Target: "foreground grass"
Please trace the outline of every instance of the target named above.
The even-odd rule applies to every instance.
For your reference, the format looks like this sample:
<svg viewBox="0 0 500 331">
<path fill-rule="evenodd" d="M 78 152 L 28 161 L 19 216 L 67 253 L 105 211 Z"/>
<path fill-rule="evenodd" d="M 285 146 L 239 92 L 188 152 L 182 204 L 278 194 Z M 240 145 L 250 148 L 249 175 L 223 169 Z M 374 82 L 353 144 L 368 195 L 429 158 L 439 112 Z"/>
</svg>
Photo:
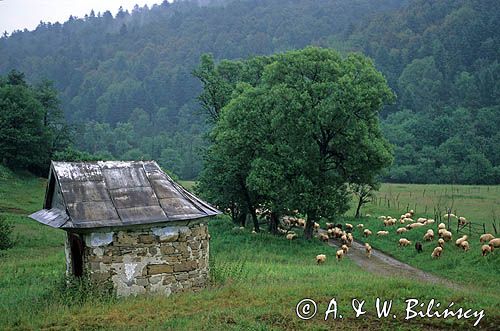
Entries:
<svg viewBox="0 0 500 331">
<path fill-rule="evenodd" d="M 0 207 L 4 215 L 15 224 L 16 246 L 0 256 L 0 330 L 18 329 L 22 330 L 41 329 L 74 329 L 93 330 L 97 329 L 130 330 L 159 329 L 188 330 L 269 330 L 394 329 L 406 330 L 425 329 L 470 329 L 473 321 L 432 319 L 404 321 L 404 299 L 415 298 L 427 302 L 433 298 L 446 305 L 453 300 L 456 306 L 485 310 L 486 317 L 480 322 L 479 327 L 492 330 L 500 323 L 499 292 L 487 284 L 481 287 L 464 285 L 460 289 L 455 289 L 392 277 L 378 277 L 360 269 L 347 259 L 337 263 L 332 249 L 317 241 L 308 242 L 297 240 L 292 242 L 266 234 L 251 234 L 249 230 L 233 230 L 233 225 L 224 217 L 208 223 L 212 239 L 210 245 L 212 285 L 204 291 L 164 297 L 142 297 L 121 299 L 86 297 L 82 300 L 79 293 L 65 293 L 62 278 L 65 267 L 63 248 L 64 232 L 46 227 L 28 219 L 25 215 L 38 209 L 44 193 L 43 181 L 31 178 L 19 179 L 14 183 L 0 177 Z M 305 297 L 314 299 L 318 304 L 319 314 L 311 320 L 303 321 L 295 316 L 296 303 Z M 377 297 L 394 301 L 393 313 L 399 317 L 378 320 L 375 315 L 374 302 Z M 324 311 L 333 296 L 337 299 L 343 319 L 324 321 Z M 350 304 L 352 297 L 366 300 L 367 314 L 355 319 Z M 327 254 L 327 263 L 317 266 L 313 257 L 321 253 Z M 497 279 L 498 272 L 491 269 L 492 279 Z"/>
</svg>

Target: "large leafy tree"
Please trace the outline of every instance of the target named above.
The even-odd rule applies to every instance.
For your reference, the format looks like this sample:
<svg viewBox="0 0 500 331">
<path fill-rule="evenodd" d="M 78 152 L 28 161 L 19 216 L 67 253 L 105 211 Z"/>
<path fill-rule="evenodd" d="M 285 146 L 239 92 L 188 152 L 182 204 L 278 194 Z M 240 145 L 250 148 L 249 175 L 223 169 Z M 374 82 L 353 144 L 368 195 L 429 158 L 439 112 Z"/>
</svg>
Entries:
<svg viewBox="0 0 500 331">
<path fill-rule="evenodd" d="M 232 99 L 222 111 L 214 131 L 214 146 L 210 149 L 215 154 L 237 163 L 231 176 L 238 176 L 242 194 L 249 193 L 255 199 L 250 210 L 258 203 L 268 206 L 275 215 L 287 209 L 297 209 L 308 216 L 306 227 L 306 236 L 311 237 L 314 222 L 321 218 L 345 212 L 349 198 L 348 183 L 369 183 L 392 159 L 390 146 L 382 136 L 379 128 L 378 113 L 382 106 L 394 98 L 383 77 L 366 57 L 354 54 L 342 59 L 333 49 L 307 48 L 299 51 L 293 51 L 272 57 L 262 69 L 261 78 L 250 84 L 239 85 L 232 95 Z M 209 157 L 201 185 L 210 186 L 206 180 L 217 182 L 216 178 L 228 179 L 224 174 L 225 165 L 219 165 L 218 172 L 211 175 L 211 161 Z M 236 181 L 230 180 L 234 187 Z"/>
</svg>

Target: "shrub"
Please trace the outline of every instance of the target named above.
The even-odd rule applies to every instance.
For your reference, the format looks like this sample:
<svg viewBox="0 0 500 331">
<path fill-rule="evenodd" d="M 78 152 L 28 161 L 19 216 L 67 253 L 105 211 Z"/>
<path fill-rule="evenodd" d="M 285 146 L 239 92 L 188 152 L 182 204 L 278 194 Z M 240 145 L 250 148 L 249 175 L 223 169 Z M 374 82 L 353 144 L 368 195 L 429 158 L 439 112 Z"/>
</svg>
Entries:
<svg viewBox="0 0 500 331">
<path fill-rule="evenodd" d="M 5 250 L 10 248 L 13 247 L 14 243 L 13 239 L 11 237 L 13 230 L 13 225 L 8 222 L 3 215 L 0 215 L 0 250 Z"/>
</svg>

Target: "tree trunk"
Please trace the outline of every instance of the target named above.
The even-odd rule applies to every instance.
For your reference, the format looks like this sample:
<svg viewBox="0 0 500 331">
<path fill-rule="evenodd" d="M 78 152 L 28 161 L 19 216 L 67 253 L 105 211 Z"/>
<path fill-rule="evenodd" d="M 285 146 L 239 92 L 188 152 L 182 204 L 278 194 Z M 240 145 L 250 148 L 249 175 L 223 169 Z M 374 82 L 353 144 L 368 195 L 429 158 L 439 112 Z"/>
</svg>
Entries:
<svg viewBox="0 0 500 331">
<path fill-rule="evenodd" d="M 362 206 L 363 202 L 362 196 L 361 198 L 360 196 L 358 203 L 356 211 L 355 218 L 359 218 L 360 216 L 360 210 Z"/>
<path fill-rule="evenodd" d="M 238 223 L 241 225 L 239 226 L 245 227 L 247 214 L 245 213 L 240 212 L 238 216 Z"/>
<path fill-rule="evenodd" d="M 277 213 L 273 212 L 270 213 L 269 232 L 275 235 L 278 234 L 278 228 L 279 216 Z"/>
<path fill-rule="evenodd" d="M 313 212 L 308 212 L 307 214 L 307 218 L 306 225 L 304 231 L 304 235 L 307 240 L 308 240 L 312 239 L 313 235 L 313 231 L 314 225 L 316 218 L 316 214 Z"/>
<path fill-rule="evenodd" d="M 252 217 L 254 226 L 254 230 L 257 232 L 260 232 L 260 229 L 258 219 L 256 213 L 255 208 L 251 207 L 253 208 L 250 208 L 250 212 Z"/>
</svg>

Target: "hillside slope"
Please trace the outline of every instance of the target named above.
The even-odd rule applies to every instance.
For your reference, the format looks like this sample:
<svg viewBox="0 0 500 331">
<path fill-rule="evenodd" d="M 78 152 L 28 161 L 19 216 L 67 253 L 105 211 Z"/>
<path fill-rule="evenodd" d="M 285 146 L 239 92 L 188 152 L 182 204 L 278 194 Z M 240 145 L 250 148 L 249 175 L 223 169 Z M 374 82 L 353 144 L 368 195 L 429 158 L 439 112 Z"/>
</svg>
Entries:
<svg viewBox="0 0 500 331">
<path fill-rule="evenodd" d="M 458 0 L 435 1 L 425 0 L 323 0 L 319 1 L 297 0 L 243 0 L 239 1 L 216 1 L 201 7 L 195 2 L 185 1 L 145 8 L 136 7 L 131 13 L 119 11 L 114 18 L 111 13 L 91 13 L 83 18 L 72 18 L 63 24 L 43 23 L 33 32 L 18 32 L 0 39 L 0 74 L 15 68 L 25 72 L 33 82 L 46 78 L 54 80 L 61 93 L 62 104 L 68 119 L 78 125 L 77 148 L 121 159 L 154 159 L 183 178 L 195 178 L 202 166 L 201 151 L 206 143 L 202 137 L 208 128 L 195 100 L 200 91 L 200 84 L 191 74 L 203 52 L 212 52 L 216 59 L 231 59 L 271 53 L 312 45 L 333 47 L 346 51 L 361 51 L 372 57 L 398 96 L 398 102 L 382 112 L 385 135 L 396 145 L 396 161 L 384 179 L 400 182 L 500 183 L 500 63 L 499 16 L 496 1 Z"/>
</svg>

